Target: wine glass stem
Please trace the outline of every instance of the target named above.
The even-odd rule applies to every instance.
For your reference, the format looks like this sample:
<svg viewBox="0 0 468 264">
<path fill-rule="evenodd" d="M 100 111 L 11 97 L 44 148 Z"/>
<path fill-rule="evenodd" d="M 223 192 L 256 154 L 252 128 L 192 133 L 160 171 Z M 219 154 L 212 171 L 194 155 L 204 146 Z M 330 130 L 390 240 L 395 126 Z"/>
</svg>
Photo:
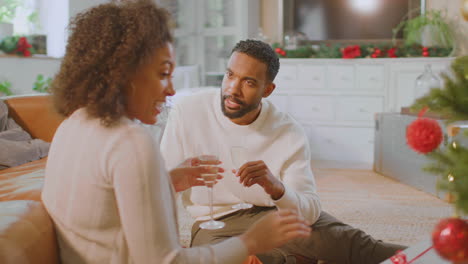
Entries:
<svg viewBox="0 0 468 264">
<path fill-rule="evenodd" d="M 212 187 L 208 187 L 209 191 L 209 201 L 210 211 L 210 215 L 211 221 L 214 221 L 213 216 L 213 189 Z"/>
</svg>

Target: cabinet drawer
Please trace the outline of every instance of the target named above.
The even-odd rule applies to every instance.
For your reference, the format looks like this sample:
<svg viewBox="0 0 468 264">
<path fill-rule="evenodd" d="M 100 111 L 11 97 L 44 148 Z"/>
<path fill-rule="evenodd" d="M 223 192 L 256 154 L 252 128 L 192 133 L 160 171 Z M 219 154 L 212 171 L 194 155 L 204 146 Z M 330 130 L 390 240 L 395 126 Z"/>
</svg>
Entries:
<svg viewBox="0 0 468 264">
<path fill-rule="evenodd" d="M 384 65 L 357 65 L 357 84 L 356 89 L 363 90 L 384 90 Z"/>
<path fill-rule="evenodd" d="M 355 162 L 372 164 L 373 160 L 374 138 L 374 130 L 371 128 L 349 127 L 342 127 L 320 126 L 315 127 L 304 125 L 305 129 L 308 134 L 311 148 L 312 159 L 323 160 L 348 161 L 355 161 Z"/>
<path fill-rule="evenodd" d="M 354 66 L 352 65 L 333 65 L 328 67 L 328 79 L 330 84 L 330 88 L 332 89 L 339 90 L 352 90 L 354 87 Z"/>
<path fill-rule="evenodd" d="M 307 121 L 308 120 L 334 120 L 333 101 L 332 96 L 319 96 L 299 95 L 295 95 L 291 97 L 291 103 L 289 109 L 291 110 L 288 112 L 298 119 Z"/>
<path fill-rule="evenodd" d="M 278 94 L 274 94 L 274 93 L 267 98 L 267 99 L 273 103 L 277 109 L 281 111 L 282 112 L 288 112 L 287 105 L 288 107 L 287 100 L 288 96 L 286 95 Z"/>
<path fill-rule="evenodd" d="M 336 114 L 337 120 L 344 121 L 373 121 L 375 113 L 379 112 L 383 112 L 383 97 L 355 97 L 338 97 L 336 105 Z"/>
<path fill-rule="evenodd" d="M 276 87 L 282 90 L 291 89 L 292 89 L 296 88 L 297 82 L 297 68 L 296 66 L 288 65 L 282 65 L 274 81 L 274 83 L 278 86 Z"/>
<path fill-rule="evenodd" d="M 326 85 L 325 81 L 326 71 L 324 66 L 314 65 L 298 65 L 298 88 L 305 89 L 326 89 Z"/>
</svg>

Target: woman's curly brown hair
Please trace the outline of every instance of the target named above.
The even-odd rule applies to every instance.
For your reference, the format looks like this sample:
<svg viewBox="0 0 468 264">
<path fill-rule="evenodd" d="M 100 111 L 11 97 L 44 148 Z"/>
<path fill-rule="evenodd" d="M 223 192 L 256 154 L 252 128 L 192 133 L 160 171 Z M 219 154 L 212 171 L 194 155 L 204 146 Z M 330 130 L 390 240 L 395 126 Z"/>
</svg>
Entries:
<svg viewBox="0 0 468 264">
<path fill-rule="evenodd" d="M 161 47 L 168 42 L 172 42 L 172 36 L 168 25 L 169 15 L 166 10 L 158 7 L 149 0 L 116 2 L 100 5 L 78 15 L 70 24 L 71 34 L 60 69 L 51 86 L 55 106 L 58 112 L 67 117 L 79 108 L 86 107 L 87 111 L 91 117 L 99 118 L 104 125 L 110 126 L 126 114 L 126 102 L 125 91 L 135 71 L 149 60 L 157 48 Z"/>
</svg>

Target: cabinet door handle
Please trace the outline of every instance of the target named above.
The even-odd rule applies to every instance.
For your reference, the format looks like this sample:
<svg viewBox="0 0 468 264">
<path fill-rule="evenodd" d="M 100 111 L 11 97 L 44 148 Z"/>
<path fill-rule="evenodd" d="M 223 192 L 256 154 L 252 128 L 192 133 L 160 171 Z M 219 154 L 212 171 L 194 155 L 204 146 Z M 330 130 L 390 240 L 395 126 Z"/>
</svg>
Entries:
<svg viewBox="0 0 468 264">
<path fill-rule="evenodd" d="M 374 77 L 370 77 L 369 80 L 373 82 L 378 81 L 378 79 Z"/>
<path fill-rule="evenodd" d="M 321 80 L 320 79 L 320 78 L 316 76 L 315 76 L 311 79 L 315 81 Z"/>
<path fill-rule="evenodd" d="M 340 80 L 345 81 L 349 81 L 349 78 L 345 76 L 341 76 L 340 79 Z"/>
<path fill-rule="evenodd" d="M 368 111 L 367 110 L 363 108 L 359 108 L 359 112 L 363 113 L 367 113 Z"/>
<path fill-rule="evenodd" d="M 319 112 L 320 109 L 316 107 L 312 107 L 312 109 L 311 107 L 312 111 L 317 112 Z"/>
</svg>

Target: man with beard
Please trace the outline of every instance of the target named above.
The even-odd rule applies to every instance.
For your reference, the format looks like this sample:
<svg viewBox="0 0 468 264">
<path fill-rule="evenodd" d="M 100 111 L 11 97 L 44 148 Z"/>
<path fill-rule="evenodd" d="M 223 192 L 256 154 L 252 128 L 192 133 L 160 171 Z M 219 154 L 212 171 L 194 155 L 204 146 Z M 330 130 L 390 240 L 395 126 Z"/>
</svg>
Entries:
<svg viewBox="0 0 468 264">
<path fill-rule="evenodd" d="M 279 208 L 293 208 L 312 224 L 312 233 L 309 238 L 292 241 L 282 247 L 258 256 L 263 263 L 309 263 L 316 259 L 339 263 L 354 263 L 358 264 L 379 263 L 404 247 L 378 241 L 361 231 L 343 223 L 321 210 L 320 200 L 316 192 L 315 180 L 310 165 L 310 152 L 308 140 L 302 127 L 290 116 L 277 110 L 271 102 L 261 99 L 268 97 L 275 89 L 274 79 L 279 69 L 279 59 L 269 45 L 255 40 L 246 40 L 238 43 L 233 49 L 226 70 L 221 89 L 209 90 L 181 99 L 171 111 L 165 132 L 162 139 L 161 148 L 168 169 L 175 167 L 178 161 L 204 154 L 217 154 L 222 162 L 222 166 L 228 171 L 214 188 L 214 210 L 216 219 L 227 224 L 223 229 L 209 230 L 200 229 L 199 224 L 208 219 L 209 211 L 208 189 L 201 187 L 195 187 L 184 193 L 182 199 L 186 208 L 197 221 L 192 228 L 192 246 L 218 242 L 241 233 L 256 220 L 270 211 Z M 247 162 L 239 168 L 234 167 L 231 157 L 231 147 L 242 146 L 247 149 Z M 241 202 L 253 203 L 253 208 L 239 210 L 232 207 Z"/>
</svg>

